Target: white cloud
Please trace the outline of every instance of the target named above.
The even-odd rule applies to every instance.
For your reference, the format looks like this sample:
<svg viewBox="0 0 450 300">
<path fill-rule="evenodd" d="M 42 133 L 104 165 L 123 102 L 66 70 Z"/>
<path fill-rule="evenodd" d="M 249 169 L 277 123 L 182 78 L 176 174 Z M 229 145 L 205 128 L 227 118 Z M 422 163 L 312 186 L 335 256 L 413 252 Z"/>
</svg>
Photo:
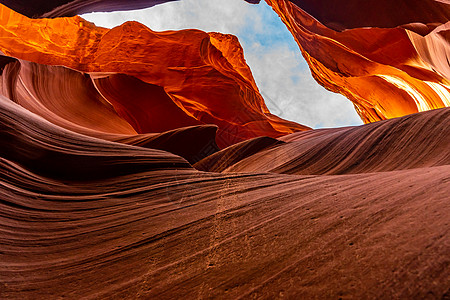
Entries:
<svg viewBox="0 0 450 300">
<path fill-rule="evenodd" d="M 325 127 L 332 127 L 361 124 L 362 122 L 350 101 L 342 95 L 327 91 L 314 80 L 311 75 L 309 69 L 305 69 L 301 66 L 301 62 L 298 57 L 298 52 L 290 49 L 284 45 L 280 45 L 268 51 L 261 52 L 259 45 L 254 45 L 251 50 L 246 52 L 246 59 L 248 63 L 252 68 L 254 76 L 266 101 L 268 108 L 274 113 L 283 118 L 296 121 L 314 128 Z"/>
<path fill-rule="evenodd" d="M 83 17 L 99 26 L 111 28 L 131 20 L 140 22 L 157 31 L 195 28 L 207 31 L 215 31 L 234 34 L 238 37 L 244 49 L 246 60 L 252 71 L 259 88 L 266 100 L 267 105 L 270 110 L 281 117 L 315 128 L 324 127 L 332 127 L 362 124 L 349 100 L 338 94 L 329 92 L 315 82 L 297 46 L 287 30 L 273 11 L 262 1 L 260 5 L 252 5 L 240 0 L 183 0 L 163 4 L 147 9 L 123 12 L 85 14 Z"/>
<path fill-rule="evenodd" d="M 250 16 L 251 5 L 241 0 L 180 0 L 182 1 L 169 2 L 146 9 L 132 11 L 105 13 L 95 13 L 82 15 L 89 21 L 94 22 L 99 26 L 111 28 L 119 25 L 127 21 L 134 20 L 143 23 L 155 31 L 170 30 L 177 30 L 187 28 L 194 28 L 206 31 L 216 31 L 235 34 L 239 32 L 246 23 L 246 17 Z"/>
</svg>

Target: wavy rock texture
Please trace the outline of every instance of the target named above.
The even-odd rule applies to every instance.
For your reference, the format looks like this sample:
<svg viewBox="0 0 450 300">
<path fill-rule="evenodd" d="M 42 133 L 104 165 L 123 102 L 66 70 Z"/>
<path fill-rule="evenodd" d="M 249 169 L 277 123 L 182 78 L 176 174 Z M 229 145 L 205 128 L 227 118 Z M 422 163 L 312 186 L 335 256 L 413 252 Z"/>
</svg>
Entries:
<svg viewBox="0 0 450 300">
<path fill-rule="evenodd" d="M 312 0 L 266 0 L 284 21 L 298 43 L 315 79 L 326 88 L 332 91 L 341 93 L 352 101 L 360 117 L 365 123 L 391 118 L 422 111 L 450 106 L 450 87 L 449 60 L 450 54 L 449 35 L 450 5 L 447 1 L 435 0 L 414 1 L 366 1 L 354 0 L 348 1 Z M 109 0 L 99 1 L 49 1 L 43 2 L 11 1 L 5 0 L 3 3 L 29 16 L 46 17 L 71 16 L 77 13 L 134 9 L 153 6 L 166 0 L 154 0 L 126 2 Z M 259 3 L 259 1 L 246 1 L 252 3 Z"/>
<path fill-rule="evenodd" d="M 450 41 L 449 36 L 450 4 L 446 1 L 433 0 L 417 1 L 361 1 L 357 0 L 345 1 L 322 0 L 318 1 L 302 0 L 266 0 L 276 11 L 296 39 L 316 81 L 328 89 L 342 94 L 351 100 L 365 123 L 391 118 L 422 111 L 450 106 L 450 78 L 449 73 Z"/>
<path fill-rule="evenodd" d="M 262 136 L 277 137 L 300 130 L 305 130 L 310 128 L 280 118 L 271 114 L 267 108 L 243 56 L 242 49 L 236 37 L 217 33 L 207 33 L 197 30 L 154 32 L 138 22 L 128 22 L 111 30 L 97 27 L 79 17 L 54 19 L 45 19 L 33 20 L 16 13 L 4 6 L 0 6 L 1 19 L 0 32 L 3 38 L 0 42 L 0 50 L 7 55 L 45 65 L 60 65 L 91 74 L 95 88 L 108 99 L 115 109 L 138 133 L 159 132 L 162 125 L 165 130 L 200 124 L 215 124 L 219 127 L 217 142 L 220 148 L 251 138 Z M 168 118 L 167 112 L 173 112 L 173 118 Z"/>
<path fill-rule="evenodd" d="M 304 127 L 278 119 L 267 111 L 235 39 L 230 36 L 192 30 L 177 32 L 156 33 L 136 23 L 128 23 L 112 30 L 97 28 L 77 17 L 52 20 L 33 20 L 20 16 L 1 5 L 0 74 L 0 276 L 0 299 L 134 299 L 263 298 L 318 299 L 360 298 L 379 299 L 447 299 L 450 295 L 450 237 L 449 233 L 450 147 L 450 107 L 355 127 L 301 131 Z M 445 68 L 438 56 L 426 51 L 431 47 L 441 50 L 440 36 L 445 36 L 439 24 L 423 38 L 408 34 L 417 52 L 428 53 L 428 63 Z M 320 19 L 330 27 L 336 19 Z M 222 146 L 231 145 L 218 152 L 215 140 Z M 342 21 L 334 30 L 342 30 Z"/>
<path fill-rule="evenodd" d="M 277 145 L 283 144 L 283 142 L 279 140 L 273 138 L 265 137 L 259 137 L 239 143 L 238 143 L 208 156 L 203 159 L 195 164 L 194 165 L 195 168 L 201 171 L 214 172 L 221 172 L 225 170 L 236 163 L 261 151 L 266 149 L 271 148 Z"/>
<path fill-rule="evenodd" d="M 271 172 L 287 174 L 326 175 L 381 172 L 438 166 L 450 164 L 450 130 L 447 126 L 450 122 L 450 109 L 441 109 L 373 123 L 363 126 L 315 130 L 306 132 L 296 133 L 282 137 L 280 142 L 269 144 L 265 147 L 252 146 L 253 151 L 252 155 L 246 155 L 244 150 L 234 151 L 240 144 L 232 146 L 205 158 L 196 164 L 200 170 L 226 172 Z M 225 166 L 221 160 L 225 157 L 232 157 Z M 243 142 L 249 146 L 251 141 Z M 215 156 L 222 159 L 215 160 Z"/>
<path fill-rule="evenodd" d="M 131 77 L 118 74 L 109 76 L 114 78 L 119 78 L 111 88 L 113 92 L 123 85 L 122 78 L 127 83 L 137 83 L 147 89 L 139 92 L 134 85 L 129 85 L 122 92 L 133 90 L 133 94 L 124 94 L 123 98 L 135 106 L 139 105 L 139 95 L 143 98 L 142 92 L 146 94 L 147 105 L 151 110 L 148 119 L 154 127 L 145 129 L 158 133 L 137 134 L 131 125 L 119 115 L 110 103 L 118 104 L 113 97 L 104 97 L 105 93 L 100 94 L 90 76 L 64 67 L 41 65 L 0 55 L 0 93 L 11 100 L 57 125 L 76 132 L 90 136 L 123 143 L 164 150 L 180 155 L 193 163 L 219 150 L 215 142 L 217 126 L 211 125 L 198 125 L 201 123 L 182 119 L 185 115 L 179 112 L 174 104 L 169 100 L 165 106 L 158 97 L 147 98 L 154 91 L 151 86 Z M 159 124 L 152 119 L 151 115 L 162 116 L 170 116 L 175 119 L 171 124 L 163 122 L 163 118 L 157 119 Z M 130 120 L 137 119 L 130 116 Z M 140 125 L 135 122 L 135 126 Z"/>
<path fill-rule="evenodd" d="M 115 143 L 74 133 L 53 125 L 3 97 L 0 102 L 0 156 L 1 237 L 0 294 L 1 298 L 54 298 L 58 297 L 129 298 L 219 297 L 224 298 L 251 297 L 336 298 L 341 297 L 442 298 L 450 288 L 448 217 L 450 210 L 448 196 L 450 173 L 450 165 L 401 170 L 385 172 L 342 175 L 312 176 L 254 173 L 217 174 L 195 171 L 184 159 L 166 152 Z M 410 118 L 447 120 L 448 110 L 430 115 L 415 115 Z M 372 128 L 366 125 L 359 128 L 371 132 Z M 427 129 L 416 126 L 415 131 Z M 431 150 L 424 145 L 423 151 Z"/>
</svg>

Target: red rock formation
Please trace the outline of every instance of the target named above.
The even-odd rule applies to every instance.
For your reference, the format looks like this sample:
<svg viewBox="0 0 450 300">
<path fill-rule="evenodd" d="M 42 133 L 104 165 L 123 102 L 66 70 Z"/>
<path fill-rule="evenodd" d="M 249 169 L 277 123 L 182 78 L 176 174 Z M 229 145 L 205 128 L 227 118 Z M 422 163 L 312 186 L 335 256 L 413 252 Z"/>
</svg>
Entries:
<svg viewBox="0 0 450 300">
<path fill-rule="evenodd" d="M 422 168 L 445 165 L 450 165 L 450 131 L 448 127 L 450 120 L 450 109 L 441 109 L 373 123 L 363 126 L 327 129 L 322 129 L 291 134 L 279 139 L 285 142 L 267 149 L 258 149 L 250 156 L 243 156 L 240 151 L 234 155 L 233 146 L 205 158 L 195 165 L 203 166 L 202 170 L 208 171 L 235 172 L 270 172 L 288 174 L 317 175 L 332 175 L 377 172 L 383 172 L 416 168 Z M 210 160 L 219 155 L 223 157 L 233 156 L 228 165 L 217 170 L 222 163 Z"/>
<path fill-rule="evenodd" d="M 0 50 L 7 55 L 46 65 L 61 65 L 84 72 L 88 72 L 93 75 L 96 88 L 108 99 L 120 116 L 129 122 L 138 133 L 156 132 L 199 124 L 216 124 L 219 128 L 217 143 L 222 147 L 251 138 L 261 136 L 277 137 L 308 128 L 293 122 L 287 121 L 270 114 L 245 62 L 242 50 L 236 37 L 217 33 L 207 33 L 197 30 L 154 32 L 138 22 L 128 22 L 111 30 L 97 27 L 79 17 L 56 19 L 46 19 L 32 20 L 16 13 L 4 6 L 0 6 L 1 19 L 0 34 L 4 37 L 0 42 Z M 135 79 L 114 73 L 122 73 L 140 80 Z"/>
<path fill-rule="evenodd" d="M 417 1 L 412 4 L 404 0 L 398 1 L 366 1 L 354 0 L 348 1 L 312 0 L 267 0 L 287 25 L 299 44 L 316 80 L 326 88 L 342 94 L 351 100 L 363 120 L 369 122 L 400 116 L 420 111 L 450 106 L 449 55 L 448 22 L 450 18 L 449 4 L 444 1 L 434 0 Z M 113 0 L 93 1 L 80 0 L 74 1 L 47 1 L 43 3 L 35 1 L 29 5 L 24 5 L 23 1 L 10 1 L 6 0 L 1 2 L 30 16 L 71 16 L 77 13 L 148 7 L 167 1 L 161 0 L 145 0 L 126 2 Z M 260 1 L 247 1 L 254 4 Z M 227 135 L 226 139 L 233 138 Z"/>
<path fill-rule="evenodd" d="M 352 1 L 266 0 L 280 16 L 297 41 L 315 79 L 326 88 L 332 91 L 341 93 L 352 101 L 364 122 L 370 122 L 404 115 L 416 112 L 450 106 L 450 82 L 448 57 L 450 57 L 448 27 L 450 16 L 450 5 L 446 2 L 434 0 L 418 1 Z"/>
<path fill-rule="evenodd" d="M 326 26 L 336 31 L 342 31 L 349 29 L 368 27 L 391 28 L 415 23 L 417 26 L 421 24 L 433 26 L 432 23 L 447 23 L 450 19 L 450 13 L 448 1 L 442 0 L 399 0 L 395 1 L 383 0 L 312 0 L 288 0 L 309 14 Z"/>
<path fill-rule="evenodd" d="M 133 22 L 110 31 L 96 27 L 76 17 L 53 20 L 31 20 L 17 15 L 3 7 L 0 11 L 0 47 L 4 53 L 31 60 L 0 56 L 0 299 L 52 298 L 165 299 L 188 298 L 342 298 L 447 299 L 450 292 L 448 198 L 450 183 L 450 107 L 356 127 L 304 131 L 273 138 L 300 128 L 269 114 L 233 37 L 196 31 L 155 33 Z M 416 51 L 438 70 L 446 70 L 441 59 L 445 54 L 427 56 L 427 49 L 441 45 L 442 26 L 423 38 L 409 35 Z M 214 135 L 218 127 L 204 123 L 219 124 L 219 139 L 225 144 L 269 133 L 273 137 L 260 137 L 240 142 L 215 153 Z M 420 81 L 427 76 L 443 77 L 416 67 L 407 71 L 424 77 L 415 80 L 445 94 L 440 85 Z M 388 111 L 395 112 L 404 106 L 393 100 Z M 386 71 L 386 64 L 370 61 L 377 69 Z M 381 59 L 374 46 L 372 56 Z M 353 34 L 354 42 L 364 35 Z M 404 52 L 400 51 L 397 57 L 401 62 Z"/>
<path fill-rule="evenodd" d="M 118 115 L 108 100 L 102 97 L 98 92 L 89 76 L 85 76 L 81 73 L 70 69 L 58 66 L 50 66 L 37 64 L 4 56 L 0 56 L 5 61 L 2 65 L 1 83 L 0 87 L 3 95 L 27 109 L 45 118 L 52 123 L 77 132 L 94 136 L 110 134 L 135 135 L 136 132 L 131 125 Z"/>
<path fill-rule="evenodd" d="M 176 122 L 186 115 L 182 114 L 177 115 L 177 108 L 171 101 L 167 102 L 172 109 L 155 111 L 154 107 L 162 107 L 165 103 L 153 103 L 152 111 L 154 115 L 169 115 L 175 118 L 171 125 L 160 119 L 161 125 L 155 124 L 153 128 L 154 133 L 138 134 L 126 120 L 120 117 L 110 103 L 115 103 L 113 97 L 103 97 L 107 93 L 100 94 L 89 76 L 73 70 L 59 66 L 49 66 L 37 64 L 0 55 L 0 93 L 32 112 L 41 116 L 52 123 L 75 132 L 103 139 L 150 148 L 165 150 L 179 155 L 194 163 L 218 150 L 215 141 L 217 126 L 213 125 L 199 125 L 187 127 L 188 122 Z M 134 91 L 134 94 L 122 96 L 135 105 L 139 105 L 138 98 L 139 94 L 136 90 L 136 83 L 144 87 L 151 86 L 131 77 L 118 74 L 110 77 L 123 79 L 129 86 L 123 90 Z M 112 85 L 110 92 L 113 96 L 117 88 L 123 86 L 123 82 L 119 79 L 116 85 Z"/>
<path fill-rule="evenodd" d="M 441 298 L 448 294 L 450 271 L 447 267 L 449 250 L 448 219 L 449 211 L 448 198 L 450 165 L 387 172 L 318 176 L 304 176 L 260 173 L 218 174 L 195 171 L 185 160 L 166 152 L 114 143 L 73 133 L 56 126 L 29 112 L 3 97 L 0 102 L 0 217 L 0 298 L 11 299 L 60 297 L 79 298 L 218 298 L 275 298 L 281 295 L 290 298 L 336 298 L 345 296 L 359 298 L 371 295 L 375 298 Z M 411 120 L 445 121 L 447 136 L 449 109 L 411 116 Z M 360 127 L 368 140 L 377 140 L 372 124 Z M 403 134 L 410 137 L 427 128 L 416 126 Z M 418 145 L 425 156 L 430 149 L 423 143 Z M 438 132 L 434 131 L 427 136 L 431 142 Z M 448 155 L 449 144 L 442 151 Z M 403 159 L 413 154 L 405 151 Z"/>
<path fill-rule="evenodd" d="M 197 170 L 211 172 L 223 172 L 232 166 L 245 158 L 250 157 L 257 153 L 284 143 L 284 142 L 273 138 L 265 137 L 260 137 L 235 144 L 208 156 L 193 165 Z"/>
</svg>

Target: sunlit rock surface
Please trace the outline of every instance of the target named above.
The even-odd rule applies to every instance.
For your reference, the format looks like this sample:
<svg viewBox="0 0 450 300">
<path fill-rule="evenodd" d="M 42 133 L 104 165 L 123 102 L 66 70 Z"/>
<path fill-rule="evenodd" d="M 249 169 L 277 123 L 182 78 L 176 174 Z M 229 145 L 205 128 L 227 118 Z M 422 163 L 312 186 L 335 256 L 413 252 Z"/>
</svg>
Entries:
<svg viewBox="0 0 450 300">
<path fill-rule="evenodd" d="M 298 43 L 315 79 L 326 88 L 332 91 L 341 93 L 352 101 L 364 122 L 371 122 L 427 110 L 450 106 L 450 43 L 449 34 L 450 6 L 449 2 L 436 0 L 416 1 L 338 1 L 322 0 L 318 1 L 302 0 L 266 0 L 279 15 Z"/>
<path fill-rule="evenodd" d="M 6 97 L 34 113 L 57 125 L 76 132 L 90 136 L 123 143 L 164 150 L 180 155 L 193 163 L 219 150 L 215 142 L 217 126 L 192 124 L 194 126 L 184 127 L 190 124 L 177 121 L 185 115 L 176 115 L 177 110 L 171 109 L 164 111 L 152 109 L 153 114 L 176 116 L 174 124 L 161 122 L 159 126 L 153 128 L 154 133 L 138 134 L 131 125 L 118 115 L 110 103 L 113 99 L 105 97 L 99 93 L 89 76 L 64 67 L 41 65 L 0 55 L 1 82 L 0 87 L 0 94 Z M 153 106 L 159 108 L 165 104 L 153 102 Z M 137 102 L 138 98 L 131 98 L 131 101 Z"/>
<path fill-rule="evenodd" d="M 446 299 L 450 297 L 450 238 L 449 234 L 450 148 L 450 108 L 442 108 L 360 126 L 302 131 L 304 127 L 278 119 L 268 113 L 234 37 L 191 30 L 176 32 L 156 33 L 137 23 L 129 23 L 112 30 L 97 28 L 78 17 L 49 20 L 30 20 L 2 6 L 0 24 L 0 172 L 0 299 L 196 299 L 200 298 L 327 299 Z M 446 69 L 441 58 L 446 52 L 431 52 L 426 49 L 443 49 L 441 25 L 433 28 L 423 39 L 423 32 L 407 35 L 429 65 L 437 65 L 433 72 L 414 69 L 441 81 Z M 376 22 L 367 17 L 346 24 L 325 14 L 320 20 L 340 35 L 360 21 Z M 442 82 L 421 82 L 446 95 Z M 358 85 L 343 80 L 342 89 L 356 89 Z M 397 80 L 398 89 L 386 88 L 392 95 L 403 95 Z M 394 115 L 398 108 L 394 97 L 389 111 Z M 365 42 L 364 35 L 355 35 L 353 41 Z M 382 71 L 387 65 L 371 61 Z M 330 61 L 339 57 L 328 51 Z M 400 75 L 407 71 L 393 66 Z"/>
<path fill-rule="evenodd" d="M 218 126 L 217 144 L 221 147 L 259 136 L 277 137 L 309 128 L 280 118 L 270 113 L 266 106 L 243 56 L 242 49 L 236 37 L 218 33 L 207 33 L 197 30 L 154 32 L 138 22 L 128 22 L 111 30 L 95 26 L 79 17 L 51 19 L 30 19 L 16 13 L 4 6 L 0 6 L 1 20 L 0 33 L 3 37 L 0 41 L 0 50 L 7 55 L 45 65 L 61 65 L 90 74 L 94 86 L 126 121 L 139 133 L 159 132 L 162 126 L 166 131 L 183 126 L 203 124 L 214 124 Z M 116 75 L 118 72 L 129 76 Z"/>
</svg>

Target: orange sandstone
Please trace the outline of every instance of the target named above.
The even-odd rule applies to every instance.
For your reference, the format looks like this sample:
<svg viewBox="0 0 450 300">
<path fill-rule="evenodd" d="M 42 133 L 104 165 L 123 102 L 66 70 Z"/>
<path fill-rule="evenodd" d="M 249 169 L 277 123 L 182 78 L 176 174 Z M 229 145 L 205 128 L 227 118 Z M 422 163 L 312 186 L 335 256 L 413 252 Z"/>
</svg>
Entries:
<svg viewBox="0 0 450 300">
<path fill-rule="evenodd" d="M 280 16 L 298 43 L 316 81 L 329 90 L 341 93 L 352 101 L 360 116 L 366 123 L 391 118 L 422 111 L 450 106 L 450 78 L 448 60 L 450 54 L 448 21 L 450 16 L 450 6 L 441 1 L 427 0 L 408 5 L 403 1 L 308 1 L 266 0 Z M 376 13 L 383 11 L 384 15 Z"/>
<path fill-rule="evenodd" d="M 243 51 L 236 37 L 218 33 L 207 33 L 197 30 L 155 32 L 137 22 L 128 22 L 110 30 L 99 27 L 78 17 L 51 19 L 30 19 L 17 13 L 2 5 L 0 9 L 1 18 L 0 31 L 0 50 L 7 55 L 45 65 L 60 65 L 91 74 L 99 91 L 103 93 L 105 84 L 111 85 L 111 80 L 117 84 L 127 78 L 116 80 L 111 75 L 121 73 L 139 79 L 142 83 L 131 84 L 128 89 L 122 84 L 119 97 L 112 96 L 111 103 L 122 118 L 128 121 L 138 133 L 160 132 L 160 124 L 165 124 L 164 131 L 198 124 L 216 124 L 219 128 L 217 139 L 218 146 L 222 147 L 251 138 L 262 136 L 276 137 L 310 128 L 277 117 L 271 114 L 267 108 L 243 56 Z M 155 102 L 166 106 L 166 112 L 154 111 Z M 184 118 L 176 118 L 167 112 L 173 109 Z"/>
</svg>

